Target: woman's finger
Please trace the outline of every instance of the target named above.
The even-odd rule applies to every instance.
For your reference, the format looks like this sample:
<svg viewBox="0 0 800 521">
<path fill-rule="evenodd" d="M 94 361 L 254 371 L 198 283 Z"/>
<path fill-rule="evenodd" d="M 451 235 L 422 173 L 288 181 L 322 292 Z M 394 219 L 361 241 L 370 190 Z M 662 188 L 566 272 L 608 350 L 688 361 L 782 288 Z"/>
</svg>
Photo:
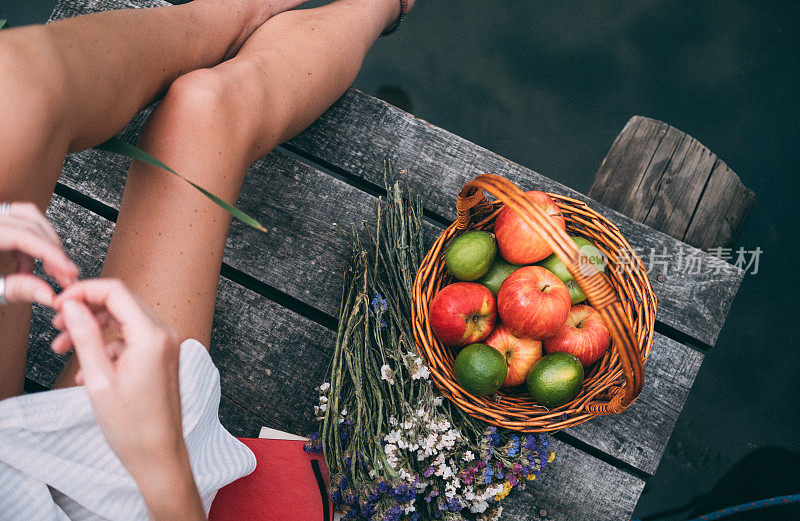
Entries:
<svg viewBox="0 0 800 521">
<path fill-rule="evenodd" d="M 64 354 L 72 350 L 73 346 L 73 342 L 71 337 L 68 332 L 65 331 L 60 333 L 55 337 L 51 343 L 51 348 L 55 353 L 60 354 Z"/>
<path fill-rule="evenodd" d="M 91 310 L 99 324 L 103 327 L 112 323 L 116 323 L 109 313 L 103 307 L 88 305 L 89 309 Z M 65 325 L 62 313 L 57 311 L 53 317 L 51 323 L 56 329 L 63 330 L 65 329 Z M 56 297 L 57 300 L 60 297 Z"/>
<path fill-rule="evenodd" d="M 76 300 L 91 305 L 102 305 L 119 324 L 122 335 L 127 340 L 133 336 L 145 334 L 153 329 L 153 323 L 143 304 L 120 281 L 112 279 L 93 279 L 76 282 L 55 298 L 54 307 L 57 309 L 68 300 Z"/>
<path fill-rule="evenodd" d="M 0 234 L 0 250 L 7 251 L 17 251 L 34 258 L 38 258 L 42 260 L 45 272 L 52 276 L 64 287 L 68 286 L 77 278 L 79 271 L 77 267 L 67 256 L 61 248 L 60 244 L 54 242 L 40 233 L 30 233 L 30 230 L 22 227 L 12 226 L 5 223 Z"/>
<path fill-rule="evenodd" d="M 43 232 L 56 242 L 60 243 L 60 237 L 50 222 L 34 203 L 27 202 L 16 202 L 10 204 L 9 213 L 11 215 L 23 217 L 38 225 Z"/>
<path fill-rule="evenodd" d="M 54 327 L 62 331 L 57 335 L 51 343 L 51 347 L 53 351 L 59 354 L 63 354 L 72 350 L 74 345 L 71 337 L 67 331 L 63 331 L 65 328 L 65 322 L 62 313 L 57 313 L 54 317 L 52 322 Z M 118 330 L 119 326 L 108 313 L 104 311 L 93 312 L 98 324 L 102 330 L 109 328 Z M 112 359 L 116 359 L 116 353 L 113 354 Z M 110 356 L 113 351 L 109 351 Z"/>
<path fill-rule="evenodd" d="M 52 308 L 55 295 L 53 289 L 43 280 L 31 274 L 13 274 L 5 277 L 5 283 L 4 296 L 7 302 L 12 303 L 37 303 Z"/>
<path fill-rule="evenodd" d="M 111 378 L 113 366 L 106 352 L 100 326 L 89 308 L 83 304 L 74 300 L 68 300 L 63 303 L 62 310 L 67 332 L 71 337 L 87 386 L 95 388 L 102 388 L 106 386 Z"/>
</svg>

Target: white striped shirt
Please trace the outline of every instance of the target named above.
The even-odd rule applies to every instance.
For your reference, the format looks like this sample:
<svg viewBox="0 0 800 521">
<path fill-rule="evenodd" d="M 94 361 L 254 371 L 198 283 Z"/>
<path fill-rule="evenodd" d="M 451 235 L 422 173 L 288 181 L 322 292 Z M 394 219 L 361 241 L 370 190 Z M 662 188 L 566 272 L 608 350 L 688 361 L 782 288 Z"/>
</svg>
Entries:
<svg viewBox="0 0 800 521">
<path fill-rule="evenodd" d="M 82 386 L 20 396 L 0 401 L 0 521 L 26 521 L 143 520 L 148 518 L 146 507 L 136 484 L 107 443 L 95 419 L 88 396 Z M 220 392 L 219 373 L 202 344 L 194 340 L 186 340 L 180 347 L 180 387 L 184 435 L 195 480 L 207 514 L 219 488 L 253 471 L 257 462 L 251 451 L 223 428 L 218 419 Z"/>
</svg>

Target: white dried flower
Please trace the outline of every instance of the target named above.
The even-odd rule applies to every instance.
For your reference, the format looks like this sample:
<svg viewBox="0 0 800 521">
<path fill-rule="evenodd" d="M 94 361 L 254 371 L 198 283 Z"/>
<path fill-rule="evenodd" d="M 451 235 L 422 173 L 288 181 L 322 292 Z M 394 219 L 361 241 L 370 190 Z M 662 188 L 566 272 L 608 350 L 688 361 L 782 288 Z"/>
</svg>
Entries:
<svg viewBox="0 0 800 521">
<path fill-rule="evenodd" d="M 470 512 L 475 513 L 481 513 L 485 511 L 488 507 L 488 503 L 484 500 L 480 500 L 478 501 L 473 503 L 469 508 Z"/>
<path fill-rule="evenodd" d="M 381 368 L 381 378 L 389 383 L 389 385 L 394 385 L 394 376 L 393 372 L 388 364 L 384 364 Z"/>
<path fill-rule="evenodd" d="M 430 375 L 430 371 L 421 358 L 417 358 L 414 364 L 409 368 L 411 376 L 413 380 L 424 379 L 428 379 Z"/>
</svg>

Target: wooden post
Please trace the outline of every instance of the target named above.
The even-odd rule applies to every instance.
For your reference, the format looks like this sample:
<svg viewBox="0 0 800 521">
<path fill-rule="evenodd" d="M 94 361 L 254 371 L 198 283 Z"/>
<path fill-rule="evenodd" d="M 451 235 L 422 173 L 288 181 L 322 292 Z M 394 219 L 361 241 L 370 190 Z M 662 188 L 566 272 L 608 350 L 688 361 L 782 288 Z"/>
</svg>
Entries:
<svg viewBox="0 0 800 521">
<path fill-rule="evenodd" d="M 755 195 L 721 159 L 692 137 L 660 121 L 635 115 L 628 122 L 613 144 L 598 170 L 588 196 L 638 221 L 703 250 L 715 247 L 731 247 L 736 241 L 744 224 L 754 205 Z"/>
</svg>

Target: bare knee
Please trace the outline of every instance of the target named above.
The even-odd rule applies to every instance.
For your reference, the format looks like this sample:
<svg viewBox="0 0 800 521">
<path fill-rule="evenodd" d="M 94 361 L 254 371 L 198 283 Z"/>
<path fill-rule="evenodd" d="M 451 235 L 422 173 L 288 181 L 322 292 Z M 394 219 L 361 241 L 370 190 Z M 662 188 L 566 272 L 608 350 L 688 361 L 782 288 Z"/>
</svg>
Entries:
<svg viewBox="0 0 800 521">
<path fill-rule="evenodd" d="M 8 173 L 18 176 L 20 172 L 28 172 L 32 169 L 40 169 L 46 165 L 60 163 L 70 144 L 71 138 L 65 115 L 68 104 L 64 99 L 63 78 L 57 65 L 50 65 L 57 58 L 47 40 L 47 36 L 34 28 L 30 30 L 11 30 L 0 36 L 0 104 L 0 145 L 3 151 L 3 164 L 0 169 L 3 174 L 3 184 L 9 184 Z M 3 196 L 14 196 L 5 192 Z"/>
<path fill-rule="evenodd" d="M 263 127 L 264 120 L 270 120 L 272 116 L 261 111 L 252 94 L 253 84 L 235 69 L 218 67 L 213 69 L 200 69 L 186 74 L 174 81 L 162 103 L 165 111 L 178 132 L 188 131 L 196 135 L 203 132 L 211 132 L 217 136 L 224 135 L 230 147 L 239 148 L 244 156 L 253 161 L 273 148 L 278 143 L 264 136 Z"/>
</svg>

